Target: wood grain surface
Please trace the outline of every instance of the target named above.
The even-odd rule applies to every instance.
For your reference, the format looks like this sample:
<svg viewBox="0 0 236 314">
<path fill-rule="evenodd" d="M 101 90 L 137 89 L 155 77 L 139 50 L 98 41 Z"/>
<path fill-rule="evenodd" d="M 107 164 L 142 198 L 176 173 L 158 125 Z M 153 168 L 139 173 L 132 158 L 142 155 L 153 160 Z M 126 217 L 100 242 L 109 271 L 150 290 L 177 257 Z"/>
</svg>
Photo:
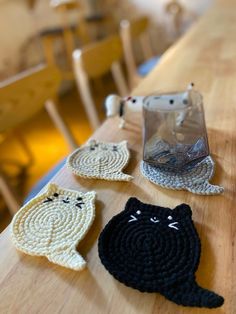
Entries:
<svg viewBox="0 0 236 314">
<path fill-rule="evenodd" d="M 75 313 L 149 314 L 153 313 L 164 314 L 180 314 L 185 313 L 194 314 L 217 313 L 236 314 L 236 251 L 234 246 L 236 226 L 235 212 L 236 190 L 235 182 L 236 178 L 236 92 L 236 3 L 232 1 L 218 1 L 179 42 L 165 53 L 159 66 L 134 90 L 133 94 L 149 94 L 155 91 L 171 91 L 185 88 L 189 82 L 193 81 L 204 96 L 207 127 L 211 152 L 216 164 L 216 172 L 213 182 L 225 186 L 225 193 L 220 196 L 199 196 L 186 192 L 166 190 L 155 186 L 142 177 L 139 170 L 139 164 L 142 157 L 141 128 L 140 117 L 135 118 L 133 124 L 128 125 L 126 130 L 118 130 L 118 121 L 114 119 L 106 121 L 100 129 L 94 134 L 93 138 L 110 141 L 128 140 L 131 150 L 131 160 L 126 170 L 127 174 L 131 174 L 136 178 L 130 183 L 93 180 L 77 179 L 65 168 L 60 171 L 53 181 L 64 187 L 86 191 L 95 190 L 97 194 L 95 223 L 79 247 L 79 251 L 88 261 L 88 268 L 81 272 L 71 271 L 49 263 L 45 258 L 27 256 L 16 251 L 11 242 L 8 227 L 0 236 L 0 313 Z M 214 310 L 179 307 L 158 294 L 144 294 L 123 285 L 114 279 L 104 268 L 99 261 L 97 249 L 97 239 L 103 227 L 113 215 L 121 211 L 130 196 L 135 196 L 146 202 L 172 207 L 183 202 L 190 204 L 193 211 L 193 218 L 201 239 L 202 247 L 202 254 L 197 276 L 199 284 L 224 296 L 225 300 L 223 307 Z"/>
</svg>

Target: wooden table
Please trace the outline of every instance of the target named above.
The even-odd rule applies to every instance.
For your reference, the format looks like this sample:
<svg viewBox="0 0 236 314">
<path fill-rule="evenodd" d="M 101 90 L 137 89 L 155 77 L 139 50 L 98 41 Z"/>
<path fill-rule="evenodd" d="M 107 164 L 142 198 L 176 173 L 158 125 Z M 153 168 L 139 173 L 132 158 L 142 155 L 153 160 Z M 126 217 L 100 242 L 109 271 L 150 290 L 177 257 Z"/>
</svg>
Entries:
<svg viewBox="0 0 236 314">
<path fill-rule="evenodd" d="M 225 186 L 225 193 L 221 196 L 200 196 L 185 192 L 177 192 L 156 187 L 141 176 L 139 170 L 139 163 L 142 157 L 141 134 L 141 125 L 137 122 L 126 130 L 118 131 L 116 120 L 107 120 L 92 138 L 113 141 L 128 139 L 132 152 L 132 159 L 126 171 L 136 178 L 130 183 L 124 183 L 77 179 L 65 168 L 60 171 L 53 181 L 64 187 L 86 191 L 93 189 L 97 191 L 96 218 L 93 226 L 79 247 L 79 251 L 88 260 L 88 268 L 81 272 L 71 271 L 49 263 L 46 258 L 27 256 L 16 251 L 11 243 L 8 228 L 0 235 L 0 313 L 87 313 L 142 314 L 221 313 L 232 314 L 236 313 L 236 254 L 235 245 L 236 223 L 235 215 L 236 191 L 236 118 L 236 22 L 236 4 L 232 1 L 219 1 L 210 10 L 180 41 L 166 52 L 160 64 L 141 84 L 133 93 L 142 95 L 157 91 L 184 89 L 191 80 L 204 95 L 207 126 L 211 151 L 216 163 L 216 174 L 213 182 Z M 103 227 L 113 215 L 121 211 L 129 196 L 136 196 L 144 201 L 171 207 L 183 202 L 190 204 L 193 210 L 193 215 L 202 243 L 202 256 L 197 275 L 198 282 L 203 286 L 213 290 L 226 297 L 224 307 L 215 310 L 183 308 L 168 301 L 158 294 L 142 294 L 119 283 L 104 269 L 99 260 L 97 250 L 97 239 Z"/>
</svg>

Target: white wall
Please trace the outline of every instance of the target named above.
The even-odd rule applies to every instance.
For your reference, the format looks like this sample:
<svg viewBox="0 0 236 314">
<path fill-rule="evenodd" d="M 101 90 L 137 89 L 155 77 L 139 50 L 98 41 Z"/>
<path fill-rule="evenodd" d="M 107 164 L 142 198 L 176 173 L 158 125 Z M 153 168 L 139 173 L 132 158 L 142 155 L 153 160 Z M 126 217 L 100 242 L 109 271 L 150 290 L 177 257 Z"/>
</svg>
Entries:
<svg viewBox="0 0 236 314">
<path fill-rule="evenodd" d="M 170 22 L 170 17 L 165 10 L 165 5 L 171 1 L 167 0 L 129 0 L 138 12 L 142 14 L 147 15 L 151 18 L 153 23 L 160 26 L 163 32 L 167 31 L 166 32 L 165 37 L 170 37 L 166 39 L 170 41 L 174 39 L 174 29 Z M 186 31 L 191 24 L 195 18 L 204 13 L 205 10 L 211 5 L 214 0 L 177 0 L 182 5 L 183 9 L 182 32 Z"/>
</svg>

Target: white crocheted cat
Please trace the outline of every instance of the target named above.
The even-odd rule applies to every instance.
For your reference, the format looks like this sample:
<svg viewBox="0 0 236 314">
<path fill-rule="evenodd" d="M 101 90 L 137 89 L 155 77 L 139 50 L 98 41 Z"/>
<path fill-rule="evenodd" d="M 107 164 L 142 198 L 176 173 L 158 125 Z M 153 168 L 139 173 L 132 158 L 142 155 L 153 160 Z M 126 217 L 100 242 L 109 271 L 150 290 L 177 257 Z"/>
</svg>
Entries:
<svg viewBox="0 0 236 314">
<path fill-rule="evenodd" d="M 68 157 L 67 161 L 67 165 L 70 170 L 75 174 L 81 177 L 89 178 L 102 179 L 116 181 L 130 181 L 133 177 L 129 175 L 123 173 L 122 170 L 127 164 L 129 160 L 130 155 L 127 146 L 127 141 L 123 141 L 119 143 L 108 143 L 96 141 L 92 140 L 86 145 L 76 150 Z"/>
</svg>

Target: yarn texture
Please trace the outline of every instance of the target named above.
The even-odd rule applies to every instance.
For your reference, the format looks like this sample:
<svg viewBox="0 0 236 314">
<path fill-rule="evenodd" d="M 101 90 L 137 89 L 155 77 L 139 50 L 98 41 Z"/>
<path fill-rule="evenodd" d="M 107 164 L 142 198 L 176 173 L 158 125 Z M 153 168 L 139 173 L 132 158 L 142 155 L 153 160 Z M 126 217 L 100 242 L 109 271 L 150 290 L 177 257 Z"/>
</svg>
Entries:
<svg viewBox="0 0 236 314">
<path fill-rule="evenodd" d="M 189 206 L 185 204 L 180 205 L 173 209 L 165 208 L 149 204 L 145 204 L 134 198 L 130 198 L 125 206 L 125 210 L 112 218 L 105 227 L 100 235 L 98 245 L 99 256 L 103 265 L 117 280 L 128 286 L 139 290 L 142 292 L 157 292 L 161 294 L 171 301 L 184 306 L 213 308 L 221 306 L 225 300 L 222 297 L 206 289 L 201 288 L 195 281 L 195 273 L 198 267 L 200 258 L 201 248 L 200 240 L 191 218 L 192 212 Z"/>
<path fill-rule="evenodd" d="M 140 166 L 141 172 L 147 179 L 153 183 L 162 187 L 177 190 L 186 190 L 196 194 L 206 195 L 210 195 L 221 194 L 224 190 L 224 188 L 219 186 L 210 184 L 209 181 L 214 175 L 214 163 L 211 157 L 209 156 L 197 164 L 193 167 L 179 172 L 175 172 L 156 166 L 154 166 L 146 162 L 142 161 Z"/>
<path fill-rule="evenodd" d="M 49 184 L 46 192 L 36 197 L 30 201 L 17 212 L 14 217 L 11 224 L 11 235 L 13 243 L 17 249 L 27 254 L 47 257 L 50 262 L 75 270 L 81 270 L 86 266 L 86 262 L 81 255 L 77 252 L 76 247 L 88 231 L 95 217 L 95 208 L 94 204 L 95 198 L 95 192 L 89 192 L 85 193 L 61 188 L 54 184 Z"/>
<path fill-rule="evenodd" d="M 75 175 L 86 178 L 91 178 L 108 180 L 117 181 L 130 181 L 133 177 L 122 172 L 122 169 L 125 168 L 128 163 L 130 155 L 127 146 L 127 141 L 123 141 L 119 143 L 110 143 L 100 142 L 93 140 L 86 145 L 76 150 L 68 157 L 67 162 L 67 166 Z"/>
</svg>

